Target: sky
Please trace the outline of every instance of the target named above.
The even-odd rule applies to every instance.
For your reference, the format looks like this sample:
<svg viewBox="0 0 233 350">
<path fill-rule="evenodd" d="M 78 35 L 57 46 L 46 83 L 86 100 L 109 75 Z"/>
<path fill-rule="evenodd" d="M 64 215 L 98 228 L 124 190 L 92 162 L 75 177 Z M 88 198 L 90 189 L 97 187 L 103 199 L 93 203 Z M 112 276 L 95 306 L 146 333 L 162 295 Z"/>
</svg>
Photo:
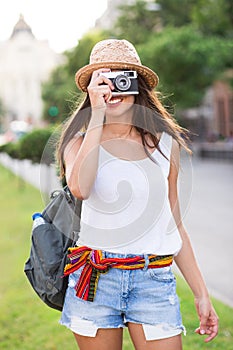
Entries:
<svg viewBox="0 0 233 350">
<path fill-rule="evenodd" d="M 37 40 L 48 40 L 50 47 L 57 52 L 62 52 L 77 45 L 78 39 L 82 37 L 88 30 L 94 26 L 96 19 L 102 15 L 106 9 L 107 5 L 107 0 L 0 0 L 0 41 L 8 40 L 11 35 L 14 26 L 18 20 L 21 13 L 26 21 L 31 28 Z"/>
</svg>

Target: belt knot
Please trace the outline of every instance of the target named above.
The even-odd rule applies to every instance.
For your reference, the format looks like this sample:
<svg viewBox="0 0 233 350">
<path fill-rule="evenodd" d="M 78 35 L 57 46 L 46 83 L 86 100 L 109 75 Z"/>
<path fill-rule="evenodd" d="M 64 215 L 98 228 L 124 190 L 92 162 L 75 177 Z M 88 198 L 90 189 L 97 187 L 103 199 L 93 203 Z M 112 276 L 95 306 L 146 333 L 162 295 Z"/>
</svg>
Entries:
<svg viewBox="0 0 233 350">
<path fill-rule="evenodd" d="M 96 292 L 98 280 L 101 273 L 107 273 L 110 268 L 115 268 L 127 270 L 144 269 L 145 265 L 149 268 L 157 268 L 171 265 L 173 260 L 173 255 L 165 255 L 161 256 L 155 255 L 146 255 L 148 257 L 136 256 L 125 258 L 103 258 L 102 251 L 100 250 L 94 250 L 85 246 L 69 248 L 68 258 L 70 262 L 65 266 L 64 273 L 64 277 L 84 266 L 78 281 L 75 287 L 76 292 L 76 296 L 84 300 L 93 301 Z"/>
</svg>

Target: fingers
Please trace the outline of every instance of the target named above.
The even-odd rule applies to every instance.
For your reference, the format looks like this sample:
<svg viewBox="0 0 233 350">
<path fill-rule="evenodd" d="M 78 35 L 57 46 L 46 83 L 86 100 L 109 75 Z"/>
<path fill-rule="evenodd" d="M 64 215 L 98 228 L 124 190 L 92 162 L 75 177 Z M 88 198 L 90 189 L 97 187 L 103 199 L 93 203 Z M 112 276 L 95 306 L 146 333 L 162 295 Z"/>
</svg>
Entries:
<svg viewBox="0 0 233 350">
<path fill-rule="evenodd" d="M 92 107 L 105 107 L 107 102 L 111 99 L 112 95 L 112 91 L 114 88 L 113 84 L 110 79 L 100 74 L 102 73 L 111 71 L 109 70 L 111 69 L 103 68 L 93 72 L 90 83 L 87 89 L 90 97 Z"/>
<path fill-rule="evenodd" d="M 92 74 L 91 80 L 90 82 L 94 81 L 95 80 L 100 76 L 101 76 L 101 73 L 106 73 L 112 71 L 108 68 L 100 68 L 102 69 L 95 70 Z"/>
<path fill-rule="evenodd" d="M 211 328 L 213 329 L 210 331 L 209 335 L 205 340 L 205 342 L 209 342 L 215 338 L 217 336 L 218 332 L 218 327 L 217 325 Z"/>
<path fill-rule="evenodd" d="M 200 327 L 199 327 L 194 331 L 198 334 L 202 335 L 206 335 L 208 336 L 205 340 L 205 342 L 209 342 L 215 338 L 217 336 L 218 332 L 218 317 L 215 311 L 212 306 L 210 307 L 212 307 L 210 311 L 208 316 L 202 314 L 201 316 L 200 314 Z"/>
<path fill-rule="evenodd" d="M 100 69 L 93 72 L 90 83 L 88 87 L 88 90 L 93 87 L 100 87 L 104 84 L 107 87 L 109 87 L 110 91 L 114 89 L 114 85 L 113 85 L 112 81 L 105 76 L 100 73 L 102 73 L 109 72 L 111 70 L 106 68 L 104 69 L 105 68 L 101 69 Z"/>
<path fill-rule="evenodd" d="M 206 343 L 211 341 L 212 340 L 217 336 L 218 332 L 218 326 L 216 325 L 212 327 L 207 329 L 206 331 L 200 330 L 200 327 L 195 330 L 195 334 L 196 333 L 200 335 L 208 335 L 208 337 L 204 340 Z"/>
<path fill-rule="evenodd" d="M 111 70 L 107 68 L 103 68 L 98 70 L 97 70 L 93 72 L 91 80 L 89 86 L 96 85 L 106 84 L 107 85 L 111 88 L 109 89 L 114 89 L 114 87 L 112 81 L 105 76 L 101 74 L 103 73 L 110 72 Z"/>
</svg>

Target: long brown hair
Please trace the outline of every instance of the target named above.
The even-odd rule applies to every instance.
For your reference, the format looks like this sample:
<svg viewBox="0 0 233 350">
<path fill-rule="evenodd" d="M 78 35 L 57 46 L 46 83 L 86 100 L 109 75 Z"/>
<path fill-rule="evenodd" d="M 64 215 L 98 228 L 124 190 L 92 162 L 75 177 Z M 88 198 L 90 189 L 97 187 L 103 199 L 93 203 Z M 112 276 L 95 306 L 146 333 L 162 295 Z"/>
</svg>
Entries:
<svg viewBox="0 0 233 350">
<path fill-rule="evenodd" d="M 140 134 L 145 153 L 151 158 L 148 149 L 156 147 L 160 152 L 158 134 L 164 131 L 171 135 L 178 143 L 181 146 L 189 152 L 190 151 L 187 145 L 188 135 L 188 131 L 180 126 L 163 105 L 160 100 L 159 93 L 153 90 L 149 90 L 143 78 L 139 74 L 138 81 L 139 94 L 135 95 L 134 112 L 132 122 L 132 129 L 134 126 Z M 76 134 L 80 131 L 86 132 L 91 116 L 91 105 L 88 93 L 87 94 L 79 106 L 73 113 L 69 119 L 65 124 L 59 141 L 57 147 L 57 158 L 60 169 L 60 176 L 65 177 L 64 151 L 67 145 Z"/>
</svg>

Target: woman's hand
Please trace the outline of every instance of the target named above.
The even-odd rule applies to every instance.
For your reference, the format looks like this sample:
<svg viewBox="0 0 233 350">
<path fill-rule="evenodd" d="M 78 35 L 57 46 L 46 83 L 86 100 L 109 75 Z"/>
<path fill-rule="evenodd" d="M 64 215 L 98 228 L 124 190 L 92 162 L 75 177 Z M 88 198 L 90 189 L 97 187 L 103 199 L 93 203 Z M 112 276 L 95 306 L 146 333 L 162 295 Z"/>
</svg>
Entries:
<svg viewBox="0 0 233 350">
<path fill-rule="evenodd" d="M 114 86 L 110 79 L 109 79 L 104 76 L 100 74 L 105 72 L 105 73 L 110 71 L 110 69 L 104 68 L 103 68 L 93 72 L 92 77 L 90 81 L 90 83 L 87 88 L 91 103 L 92 109 L 99 109 L 104 111 L 105 113 L 106 106 L 106 102 L 107 102 L 111 99 L 112 95 L 112 91 L 114 88 Z"/>
<path fill-rule="evenodd" d="M 208 297 L 204 297 L 206 298 L 195 298 L 195 304 L 200 321 L 200 326 L 194 331 L 198 334 L 202 335 L 206 335 L 209 336 L 205 339 L 205 343 L 210 341 L 216 337 L 218 333 L 218 317 Z"/>
</svg>

